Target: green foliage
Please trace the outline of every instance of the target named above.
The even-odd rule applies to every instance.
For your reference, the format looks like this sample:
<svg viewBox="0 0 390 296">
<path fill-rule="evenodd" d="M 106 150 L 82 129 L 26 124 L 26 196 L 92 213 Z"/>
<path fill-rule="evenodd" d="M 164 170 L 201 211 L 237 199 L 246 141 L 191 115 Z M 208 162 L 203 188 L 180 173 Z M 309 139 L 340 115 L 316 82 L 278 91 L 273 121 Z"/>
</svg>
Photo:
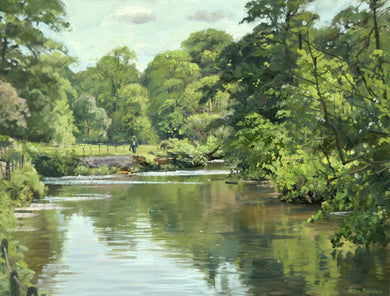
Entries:
<svg viewBox="0 0 390 296">
<path fill-rule="evenodd" d="M 72 153 L 68 152 L 61 153 L 60 151 L 56 151 L 52 153 L 45 155 L 38 153 L 34 153 L 33 151 L 29 151 L 33 162 L 34 166 L 40 175 L 44 176 L 57 177 L 62 176 L 73 175 L 74 171 L 78 164 L 78 163 L 73 157 Z"/>
<path fill-rule="evenodd" d="M 78 165 L 74 170 L 73 174 L 76 175 L 86 176 L 97 175 L 109 175 L 114 174 L 118 172 L 118 168 L 112 167 L 106 167 L 106 166 L 95 168 L 90 168 L 86 166 L 80 165 Z"/>
<path fill-rule="evenodd" d="M 169 146 L 172 147 L 168 152 L 168 156 L 174 159 L 177 164 L 181 164 L 184 166 L 200 166 L 206 164 L 207 158 L 204 152 L 203 152 L 192 144 L 190 143 L 188 139 L 178 140 L 180 139 L 169 139 Z"/>
<path fill-rule="evenodd" d="M 113 141 L 120 143 L 129 143 L 133 135 L 136 135 L 139 142 L 146 143 L 157 143 L 157 136 L 153 129 L 149 118 L 147 115 L 147 108 L 149 101 L 149 94 L 147 90 L 139 84 L 129 84 L 123 87 L 119 92 L 118 106 L 120 106 L 113 114 L 113 121 L 111 129 L 113 134 Z"/>
<path fill-rule="evenodd" d="M 152 123 L 157 131 L 159 137 L 163 139 L 171 137 L 176 137 L 181 138 L 183 134 L 182 128 L 186 121 L 187 117 L 196 112 L 199 99 L 195 97 L 191 97 L 187 96 L 186 90 L 200 75 L 200 70 L 198 65 L 191 62 L 191 58 L 188 53 L 176 50 L 177 51 L 168 51 L 155 57 L 148 67 L 145 71 L 142 84 L 149 90 L 150 96 L 150 103 L 148 109 L 148 113 Z"/>
<path fill-rule="evenodd" d="M 197 32 L 190 34 L 187 40 L 183 41 L 181 45 L 184 50 L 189 52 L 192 57 L 194 63 L 198 64 L 201 69 L 203 75 L 207 75 L 214 74 L 218 72 L 217 66 L 215 62 L 222 49 L 234 41 L 233 40 L 232 36 L 223 31 L 219 31 L 214 29 L 208 29 L 206 30 Z"/>
<path fill-rule="evenodd" d="M 12 269 L 18 273 L 18 279 L 23 285 L 30 286 L 34 276 L 34 271 L 30 270 L 27 265 L 23 260 L 23 252 L 25 249 L 23 246 L 19 245 L 17 241 L 12 240 L 12 236 L 7 233 L 0 231 L 0 239 L 7 239 L 8 243 L 8 251 L 9 261 L 12 262 Z M 5 260 L 2 258 L 0 258 L 1 265 L 0 272 L 0 295 L 10 295 L 10 284 L 9 275 L 5 265 Z"/>
<path fill-rule="evenodd" d="M 211 124 L 221 116 L 216 114 L 212 114 L 206 113 L 195 114 L 191 116 L 187 119 L 187 122 L 183 128 L 183 133 L 187 136 L 190 141 L 196 141 L 205 142 L 209 136 L 213 134 L 216 135 L 218 134 L 218 131 L 212 129 Z"/>
<path fill-rule="evenodd" d="M 100 59 L 95 67 L 91 67 L 84 71 L 73 75 L 74 86 L 80 97 L 95 97 L 97 109 L 103 108 L 108 117 L 111 124 L 107 135 L 110 140 L 119 143 L 124 143 L 129 142 L 130 137 L 134 134 L 142 141 L 156 142 L 156 137 L 145 113 L 148 102 L 148 96 L 147 91 L 137 84 L 139 74 L 135 66 L 136 54 L 127 47 L 120 47 L 114 49 Z M 81 122 L 77 118 L 75 122 Z M 86 117 L 81 115 L 80 118 Z M 103 129 L 99 128 L 100 132 Z M 108 121 L 103 122 L 108 123 Z"/>
<path fill-rule="evenodd" d="M 283 124 L 274 124 L 269 120 L 258 114 L 255 113 L 247 116 L 243 121 L 238 123 L 239 130 L 229 139 L 227 147 L 227 159 L 234 163 L 239 158 L 238 168 L 242 174 L 255 179 L 260 179 L 272 176 L 269 170 L 269 166 L 278 161 L 280 158 L 288 142 L 287 132 Z"/>
<path fill-rule="evenodd" d="M 12 87 L 12 85 L 0 79 L 0 134 L 14 136 L 21 133 L 21 129 L 26 129 L 26 117 L 30 114 L 26 104 L 26 101 L 18 96 L 16 89 Z"/>
<path fill-rule="evenodd" d="M 252 34 L 226 49 L 219 59 L 225 70 L 221 80 L 231 87 L 231 97 L 234 101 L 231 123 L 236 131 L 229 140 L 227 153 L 231 161 L 235 161 L 243 174 L 253 178 L 266 178 L 272 181 L 283 194 L 283 199 L 292 202 L 321 203 L 321 211 L 309 220 L 314 221 L 326 217 L 333 212 L 349 212 L 344 217 L 332 240 L 334 246 L 341 246 L 344 240 L 367 246 L 378 243 L 385 245 L 390 241 L 390 234 L 388 230 L 390 148 L 389 142 L 390 128 L 389 87 L 388 72 L 389 40 L 384 30 L 388 21 L 384 16 L 383 1 L 376 1 L 365 11 L 351 8 L 337 16 L 333 27 L 319 32 L 312 28 L 314 16 L 297 8 L 306 1 L 273 2 L 269 1 L 252 1 L 246 6 L 249 10 L 246 21 L 252 21 L 258 18 L 262 21 Z"/>
<path fill-rule="evenodd" d="M 32 197 L 42 197 L 45 191 L 44 185 L 39 182 L 39 177 L 31 166 L 26 166 L 23 170 L 13 172 L 11 181 L 0 181 L 0 240 L 6 239 L 8 242 L 8 255 L 12 270 L 18 271 L 19 280 L 26 286 L 30 286 L 33 279 L 34 274 L 32 270 L 29 270 L 26 264 L 23 260 L 23 253 L 26 249 L 16 241 L 15 241 L 10 233 L 13 228 L 17 226 L 17 222 L 13 210 L 15 206 L 23 206 L 31 202 Z M 6 267 L 4 258 L 0 257 L 0 295 L 10 295 L 9 279 L 9 275 Z"/>
<path fill-rule="evenodd" d="M 46 189 L 44 185 L 40 180 L 40 176 L 38 175 L 36 170 L 30 165 L 26 164 L 23 169 L 12 171 L 10 181 L 3 180 L 1 186 L 1 190 L 7 191 L 10 199 L 11 199 L 14 206 L 22 206 L 29 205 L 34 199 L 38 199 L 44 196 L 46 192 Z"/>
<path fill-rule="evenodd" d="M 68 79 L 64 78 L 67 67 L 75 60 L 58 52 L 51 54 L 44 54 L 39 57 L 38 60 L 34 60 L 29 63 L 24 83 L 20 88 L 22 89 L 21 93 L 26 100 L 31 114 L 27 119 L 28 130 L 26 135 L 29 140 L 34 141 L 51 142 L 57 144 L 74 142 L 73 131 L 74 131 L 73 116 L 68 103 L 67 97 L 73 90 Z"/>
<path fill-rule="evenodd" d="M 64 20 L 65 12 L 65 8 L 63 2 L 59 0 L 48 1 L 38 0 L 32 3 L 28 3 L 17 1 L 3 1 L 0 5 L 0 10 L 2 17 L 0 23 L 1 40 L 0 45 L 2 49 L 0 55 L 0 73 L 3 74 L 7 73 L 8 75 L 17 71 L 19 66 L 24 64 L 26 57 L 37 56 L 43 51 L 61 47 L 60 45 L 56 44 L 45 36 L 41 25 L 45 25 L 49 30 L 58 31 L 70 25 Z M 50 46 L 47 45 L 50 41 Z"/>
<path fill-rule="evenodd" d="M 12 143 L 11 138 L 5 135 L 0 135 L 0 148 L 2 149 L 12 147 Z"/>
<path fill-rule="evenodd" d="M 216 153 L 219 149 L 220 144 L 215 137 L 210 136 L 204 144 L 197 142 L 194 144 L 190 142 L 187 138 L 181 140 L 173 138 L 167 141 L 168 152 L 167 150 L 168 157 L 174 160 L 176 165 L 180 166 L 189 167 L 206 165 L 207 162 L 211 156 L 216 155 Z"/>
<path fill-rule="evenodd" d="M 122 106 L 117 105 L 119 97 L 119 92 L 123 86 L 138 81 L 138 72 L 135 67 L 136 53 L 125 46 L 114 49 L 106 55 L 101 58 L 96 65 L 96 72 L 100 78 L 99 80 L 104 84 L 101 86 L 97 86 L 95 81 L 93 86 L 92 84 L 92 89 L 98 87 L 104 92 L 100 92 L 96 97 L 99 106 L 104 108 L 109 116 L 119 108 Z M 85 94 L 91 94 L 90 90 L 86 90 Z"/>
<path fill-rule="evenodd" d="M 0 24 L 0 30 L 1 36 L 0 45 L 2 49 L 0 55 L 0 73 L 18 92 L 18 96 L 22 97 L 25 101 L 19 99 L 20 103 L 16 111 L 11 102 L 15 100 L 15 95 L 9 96 L 8 113 L 12 126 L 11 132 L 21 138 L 33 140 L 59 143 L 73 141 L 73 129 L 72 118 L 67 101 L 67 94 L 70 90 L 70 84 L 64 77 L 64 71 L 76 60 L 63 54 L 65 50 L 62 45 L 46 37 L 43 28 L 44 27 L 50 30 L 58 31 L 70 25 L 64 21 L 65 9 L 64 4 L 58 0 L 51 1 L 37 1 L 33 3 L 26 3 L 18 1 L 7 1 L 0 8 L 1 19 Z"/>
<path fill-rule="evenodd" d="M 82 95 L 73 102 L 72 106 L 75 122 L 77 128 L 77 132 L 75 132 L 76 137 L 78 141 L 83 143 L 98 142 L 102 142 L 107 139 L 107 131 L 111 121 L 108 117 L 104 109 L 96 107 L 96 102 L 94 97 L 85 95 Z"/>
</svg>

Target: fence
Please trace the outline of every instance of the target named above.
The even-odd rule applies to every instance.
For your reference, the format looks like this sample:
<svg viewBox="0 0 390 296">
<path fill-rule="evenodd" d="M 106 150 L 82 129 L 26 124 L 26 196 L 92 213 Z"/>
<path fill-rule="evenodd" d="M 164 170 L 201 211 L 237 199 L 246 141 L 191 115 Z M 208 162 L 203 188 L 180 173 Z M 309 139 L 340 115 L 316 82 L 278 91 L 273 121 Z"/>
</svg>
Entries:
<svg viewBox="0 0 390 296">
<path fill-rule="evenodd" d="M 102 143 L 98 143 L 94 144 L 75 144 L 71 146 L 69 146 L 75 150 L 77 154 L 81 154 L 81 149 L 82 151 L 82 156 L 93 155 L 106 155 L 116 153 L 122 154 L 128 152 L 129 150 L 130 144 L 122 144 Z"/>
<path fill-rule="evenodd" d="M 36 288 L 32 286 L 32 287 L 27 288 L 19 281 L 18 274 L 16 271 L 12 271 L 8 256 L 8 241 L 5 239 L 3 239 L 1 245 L 2 257 L 5 261 L 10 281 L 10 295 L 13 296 L 20 296 L 20 289 L 22 289 L 26 294 L 26 296 L 39 296 Z"/>
<path fill-rule="evenodd" d="M 23 154 L 20 154 L 17 158 L 16 160 L 8 161 L 10 160 L 2 161 L 0 157 L 0 179 L 3 179 L 10 180 L 11 176 L 11 172 L 18 169 L 23 169 L 23 168 L 25 164 L 25 158 Z"/>
</svg>

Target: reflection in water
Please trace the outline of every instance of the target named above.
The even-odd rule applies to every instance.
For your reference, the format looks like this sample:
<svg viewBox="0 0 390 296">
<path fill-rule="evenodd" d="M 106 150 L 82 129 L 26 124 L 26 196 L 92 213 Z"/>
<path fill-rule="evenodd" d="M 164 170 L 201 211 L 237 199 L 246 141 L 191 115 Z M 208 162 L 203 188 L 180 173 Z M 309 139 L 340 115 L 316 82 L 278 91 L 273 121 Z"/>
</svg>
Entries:
<svg viewBox="0 0 390 296">
<path fill-rule="evenodd" d="M 253 185 L 227 185 L 222 179 L 226 172 L 222 172 L 222 176 L 203 175 L 198 172 L 186 172 L 177 174 L 147 174 L 123 177 L 109 176 L 102 178 L 63 178 L 46 180 L 50 187 L 49 195 L 44 201 L 64 206 L 61 210 L 44 211 L 39 214 L 22 220 L 25 227 L 37 231 L 17 233 L 21 242 L 29 248 L 26 259 L 30 267 L 36 271 L 37 286 L 50 291 L 52 295 L 350 295 L 366 291 L 381 295 L 388 295 L 389 265 L 387 261 L 387 249 L 381 249 L 369 253 L 359 252 L 353 257 L 346 249 L 334 253 L 328 240 L 332 227 L 340 217 L 334 217 L 328 221 L 307 225 L 305 221 L 317 209 L 281 203 L 275 198 L 270 189 Z"/>
</svg>

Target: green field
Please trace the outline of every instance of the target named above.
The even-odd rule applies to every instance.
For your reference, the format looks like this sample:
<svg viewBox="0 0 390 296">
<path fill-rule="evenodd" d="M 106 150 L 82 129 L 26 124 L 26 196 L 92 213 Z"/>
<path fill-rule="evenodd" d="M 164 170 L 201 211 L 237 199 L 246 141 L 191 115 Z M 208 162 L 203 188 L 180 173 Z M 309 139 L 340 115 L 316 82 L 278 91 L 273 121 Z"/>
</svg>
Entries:
<svg viewBox="0 0 390 296">
<path fill-rule="evenodd" d="M 81 157 L 83 156 L 87 157 L 92 156 L 110 156 L 129 155 L 133 155 L 132 151 L 130 151 L 130 144 L 123 145 L 91 144 L 76 144 L 61 146 L 44 145 L 40 144 L 34 144 L 40 153 L 49 154 L 57 151 L 63 153 L 67 152 L 75 156 Z M 165 151 L 159 149 L 157 145 L 138 145 L 135 155 L 147 157 L 147 158 L 162 157 L 166 156 Z"/>
</svg>

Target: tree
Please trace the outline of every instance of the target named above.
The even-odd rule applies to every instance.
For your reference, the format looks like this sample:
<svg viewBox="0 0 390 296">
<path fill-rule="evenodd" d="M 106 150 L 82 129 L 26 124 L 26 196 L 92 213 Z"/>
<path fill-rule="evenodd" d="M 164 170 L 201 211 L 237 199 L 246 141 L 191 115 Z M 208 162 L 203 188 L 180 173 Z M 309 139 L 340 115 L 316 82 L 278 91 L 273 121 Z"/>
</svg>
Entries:
<svg viewBox="0 0 390 296">
<path fill-rule="evenodd" d="M 159 137 L 165 139 L 171 137 L 182 137 L 182 133 L 181 129 L 187 117 L 194 113 L 198 101 L 186 97 L 185 92 L 188 86 L 199 77 L 199 66 L 191 61 L 191 57 L 185 52 L 177 50 L 175 51 L 168 51 L 162 54 L 156 56 L 145 71 L 142 83 L 148 90 L 150 94 L 150 104 L 148 109 L 148 113 L 151 119 L 153 125 L 156 129 Z"/>
<path fill-rule="evenodd" d="M 69 83 L 64 77 L 67 67 L 76 60 L 67 56 L 62 45 L 45 36 L 44 28 L 57 31 L 67 28 L 69 24 L 65 21 L 65 6 L 60 0 L 14 1 L 7 0 L 0 2 L 0 72 L 17 90 L 21 97 L 25 99 L 31 115 L 26 119 L 27 128 L 21 136 L 32 141 L 51 141 L 56 143 L 73 142 L 73 119 L 67 101 L 67 94 L 72 91 Z"/>
<path fill-rule="evenodd" d="M 27 140 L 35 141 L 51 142 L 57 144 L 74 142 L 73 132 L 74 128 L 73 120 L 73 116 L 68 103 L 68 95 L 73 93 L 73 89 L 69 81 L 66 77 L 66 72 L 70 64 L 74 62 L 74 59 L 59 52 L 55 52 L 52 54 L 46 53 L 41 55 L 37 60 L 31 60 L 26 69 L 24 84 L 19 86 L 21 95 L 25 98 L 31 114 L 27 119 L 27 125 L 28 129 L 26 133 Z"/>
<path fill-rule="evenodd" d="M 388 37 L 384 1 L 365 1 L 368 5 L 366 10 L 351 8 L 340 13 L 335 19 L 334 26 L 317 32 L 312 26 L 313 16 L 293 4 L 302 5 L 304 1 L 271 2 L 267 1 L 253 1 L 248 4 L 249 12 L 246 20 L 267 19 L 256 28 L 254 33 L 225 49 L 219 60 L 226 65 L 221 81 L 231 83 L 231 97 L 238 102 L 234 110 L 232 124 L 236 131 L 229 142 L 228 149 L 232 158 L 239 161 L 240 170 L 248 176 L 259 178 L 264 177 L 272 181 L 282 193 L 285 201 L 321 203 L 321 211 L 310 219 L 314 221 L 336 211 L 351 212 L 343 218 L 332 239 L 334 247 L 342 246 L 344 240 L 349 240 L 356 244 L 368 246 L 377 243 L 385 245 L 390 241 L 387 222 L 390 210 L 389 198 L 390 156 L 389 142 L 390 128 Z M 278 48 L 279 56 L 274 55 Z M 283 60 L 289 68 L 283 66 Z"/>
<path fill-rule="evenodd" d="M 90 95 L 96 98 L 96 105 L 104 109 L 106 113 L 112 120 L 112 126 L 108 131 L 108 138 L 115 141 L 123 141 L 128 140 L 127 133 L 121 134 L 124 131 L 121 118 L 118 118 L 118 114 L 123 112 L 121 93 L 123 89 L 132 84 L 137 82 L 139 73 L 135 66 L 136 56 L 135 52 L 125 46 L 116 48 L 105 55 L 99 60 L 95 67 L 91 67 L 84 71 L 75 74 L 72 79 L 78 95 Z"/>
<path fill-rule="evenodd" d="M 386 32 L 385 1 L 366 1 L 368 8 L 364 13 L 351 8 L 348 16 L 345 11 L 336 17 L 338 24 L 341 16 L 353 20 L 348 27 L 340 28 L 340 38 L 349 44 L 350 52 L 340 56 L 329 57 L 326 51 L 317 50 L 308 40 L 309 58 L 313 66 L 314 82 L 324 120 L 328 130 L 328 140 L 332 145 L 324 153 L 329 160 L 328 164 L 334 171 L 327 176 L 327 185 L 336 188 L 335 194 L 323 202 L 322 210 L 316 218 L 326 215 L 330 212 L 344 209 L 351 210 L 351 214 L 343 220 L 341 226 L 335 232 L 333 243 L 336 247 L 342 245 L 344 239 L 367 246 L 378 243 L 385 245 L 390 241 L 387 224 L 390 208 L 388 201 L 389 195 L 388 180 L 390 176 L 390 139 L 390 119 L 389 86 L 388 38 Z M 340 94 L 330 96 L 336 91 Z M 349 36 L 350 40 L 346 41 L 345 36 Z M 332 86 L 328 85 L 329 81 L 333 81 Z"/>
<path fill-rule="evenodd" d="M 76 137 L 78 141 L 83 143 L 94 142 L 98 142 L 103 141 L 107 139 L 107 131 L 110 125 L 111 121 L 108 117 L 104 109 L 96 106 L 96 101 L 94 97 L 85 95 L 82 95 L 73 102 L 72 107 L 73 112 L 75 120 L 75 124 L 77 128 Z"/>
<path fill-rule="evenodd" d="M 262 131 L 270 128 L 269 124 L 274 124 L 277 131 L 284 120 L 279 115 L 283 108 L 282 104 L 287 98 L 286 93 L 282 91 L 285 85 L 293 85 L 297 83 L 294 71 L 297 67 L 298 50 L 302 42 L 300 30 L 312 25 L 317 16 L 305 11 L 305 4 L 309 1 L 252 1 L 247 4 L 248 15 L 243 21 L 251 22 L 260 21 L 252 33 L 245 36 L 237 42 L 230 45 L 223 50 L 218 60 L 219 66 L 222 70 L 221 81 L 218 85 L 230 95 L 229 107 L 232 111 L 228 123 L 235 132 L 228 141 L 227 158 L 240 163 L 240 167 L 244 168 L 248 172 L 254 173 L 256 177 L 264 173 L 261 163 L 268 163 L 274 159 L 273 153 L 259 156 L 257 151 L 248 148 L 250 147 L 263 146 L 268 144 L 257 143 L 258 137 L 250 137 L 254 142 L 239 140 L 243 135 L 252 130 Z M 269 145 L 280 145 L 270 140 Z M 259 161 L 253 161 L 258 155 Z M 273 152 L 276 147 L 269 147 Z"/>
<path fill-rule="evenodd" d="M 149 103 L 149 95 L 147 90 L 139 84 L 129 84 L 123 87 L 119 92 L 119 97 L 118 106 L 120 106 L 113 114 L 113 122 L 112 126 L 115 142 L 122 142 L 126 143 L 130 141 L 132 135 L 136 135 L 139 142 L 145 142 L 153 143 L 157 142 L 157 136 L 152 128 L 151 123 L 147 114 L 147 107 Z"/>
<path fill-rule="evenodd" d="M 117 109 L 117 102 L 119 99 L 119 90 L 123 87 L 138 80 L 138 72 L 135 66 L 136 55 L 134 51 L 131 51 L 128 47 L 124 46 L 125 47 L 120 47 L 113 50 L 109 53 L 101 58 L 96 65 L 96 71 L 100 77 L 100 81 L 103 82 L 104 90 L 97 98 L 98 105 L 104 108 L 109 116 Z M 101 86 L 96 86 L 101 89 Z"/>
<path fill-rule="evenodd" d="M 3 135 L 13 136 L 14 137 L 22 132 L 21 130 L 27 128 L 26 119 L 29 115 L 29 111 L 25 99 L 20 98 L 15 88 L 13 88 L 11 84 L 0 79 L 0 134 Z"/>
<path fill-rule="evenodd" d="M 281 107 L 284 113 L 279 115 L 287 121 L 288 135 L 293 138 L 279 153 L 278 159 L 271 163 L 259 163 L 259 166 L 270 171 L 269 176 L 285 194 L 284 198 L 290 201 L 303 200 L 307 202 L 321 202 L 321 211 L 310 220 L 314 221 L 336 211 L 351 212 L 342 219 L 340 227 L 336 229 L 332 242 L 335 247 L 341 246 L 346 239 L 360 245 L 381 244 L 386 245 L 390 240 L 387 223 L 390 207 L 388 202 L 389 194 L 388 180 L 390 176 L 390 151 L 389 147 L 390 123 L 388 64 L 386 60 L 388 48 L 382 46 L 382 33 L 375 33 L 377 29 L 383 31 L 386 27 L 381 24 L 384 19 L 380 17 L 381 1 L 371 1 L 368 10 L 362 13 L 354 9 L 349 9 L 353 14 L 350 27 L 345 27 L 337 34 L 341 38 L 335 40 L 334 45 L 340 41 L 347 42 L 344 34 L 350 36 L 348 41 L 350 52 L 357 52 L 354 56 L 334 46 L 328 47 L 329 43 L 319 43 L 327 46 L 323 48 L 314 42 L 316 31 L 309 28 L 302 32 L 304 42 L 300 51 L 295 74 L 298 83 L 287 85 L 280 91 L 286 98 Z M 361 39 L 366 41 L 362 46 Z"/>
<path fill-rule="evenodd" d="M 219 31 L 211 28 L 206 30 L 201 31 L 190 34 L 189 38 L 182 42 L 181 47 L 190 54 L 192 58 L 194 63 L 198 64 L 201 69 L 202 74 L 205 75 L 215 74 L 218 73 L 215 62 L 218 56 L 225 47 L 229 45 L 233 42 L 232 36 L 223 31 Z"/>
<path fill-rule="evenodd" d="M 64 19 L 65 13 L 65 8 L 63 2 L 59 0 L 15 1 L 7 0 L 0 3 L 0 74 L 9 76 L 11 72 L 23 65 L 26 57 L 32 56 L 36 58 L 44 51 L 48 50 L 48 41 L 51 41 L 43 34 L 42 25 L 50 29 L 55 31 L 59 31 L 70 26 Z M 53 43 L 50 46 L 58 48 L 60 45 Z"/>
</svg>

